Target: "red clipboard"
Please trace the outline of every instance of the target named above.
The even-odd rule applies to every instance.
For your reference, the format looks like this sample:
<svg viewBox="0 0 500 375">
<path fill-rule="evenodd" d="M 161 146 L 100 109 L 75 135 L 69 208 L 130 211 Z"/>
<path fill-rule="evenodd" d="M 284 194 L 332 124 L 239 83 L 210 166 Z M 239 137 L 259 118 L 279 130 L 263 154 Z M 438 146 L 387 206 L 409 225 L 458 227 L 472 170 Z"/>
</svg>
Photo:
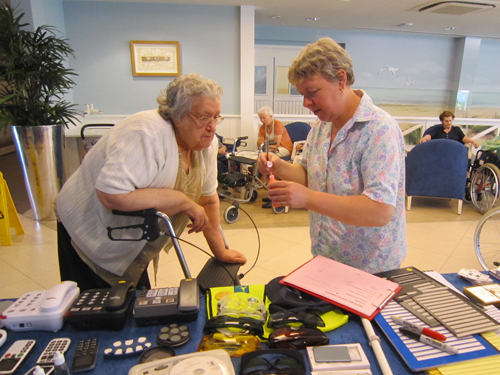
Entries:
<svg viewBox="0 0 500 375">
<path fill-rule="evenodd" d="M 320 255 L 318 255 L 295 270 L 282 279 L 280 283 L 290 286 L 322 299 L 364 318 L 371 320 L 378 314 L 387 303 L 393 299 L 402 288 L 399 284 L 379 277 Z"/>
</svg>

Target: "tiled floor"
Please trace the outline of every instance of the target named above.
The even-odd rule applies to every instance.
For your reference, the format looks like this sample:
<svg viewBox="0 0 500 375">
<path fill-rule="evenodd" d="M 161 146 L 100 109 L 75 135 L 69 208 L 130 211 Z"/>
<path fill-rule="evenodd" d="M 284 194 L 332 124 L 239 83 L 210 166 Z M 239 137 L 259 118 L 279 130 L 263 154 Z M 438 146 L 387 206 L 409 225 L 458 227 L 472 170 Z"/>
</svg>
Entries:
<svg viewBox="0 0 500 375">
<path fill-rule="evenodd" d="M 409 248 L 409 254 L 403 265 L 411 265 L 423 270 L 434 270 L 444 273 L 456 272 L 461 268 L 481 268 L 475 256 L 473 245 L 473 237 L 477 223 L 481 216 L 471 204 L 465 204 L 462 216 L 456 214 L 456 201 L 434 199 L 414 198 L 411 211 L 407 211 L 407 236 Z M 17 235 L 12 231 L 13 244 L 9 246 L 0 246 L 0 298 L 15 298 L 29 291 L 47 289 L 59 282 L 56 240 L 55 222 L 36 222 L 30 218 L 30 210 L 20 216 L 26 234 Z M 241 204 L 242 208 L 249 213 L 257 225 L 260 238 L 260 253 L 256 265 L 242 280 L 243 284 L 262 284 L 277 276 L 286 274 L 311 258 L 307 211 L 292 208 L 288 214 L 275 215 L 271 210 L 261 208 L 262 201 L 251 204 Z M 249 219 L 240 210 L 240 216 L 234 224 L 223 223 L 222 227 L 230 247 L 245 252 L 249 262 L 240 270 L 245 273 L 250 270 L 258 254 L 259 247 L 258 236 Z M 157 286 L 177 285 L 183 274 L 173 251 L 168 255 L 161 255 Z M 192 274 L 196 276 L 208 258 L 205 254 L 182 242 L 182 247 Z M 189 235 L 185 234 L 181 237 L 207 250 L 206 243 L 202 235 Z M 221 213 L 229 205 L 221 203 Z M 265 191 L 259 190 L 261 197 Z"/>
</svg>

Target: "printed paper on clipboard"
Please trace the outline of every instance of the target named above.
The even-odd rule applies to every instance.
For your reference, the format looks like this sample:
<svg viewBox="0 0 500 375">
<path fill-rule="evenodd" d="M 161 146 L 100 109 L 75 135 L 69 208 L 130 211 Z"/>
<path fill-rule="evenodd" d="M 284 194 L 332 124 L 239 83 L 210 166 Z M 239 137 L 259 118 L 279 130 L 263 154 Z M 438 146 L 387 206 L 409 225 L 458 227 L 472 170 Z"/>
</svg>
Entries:
<svg viewBox="0 0 500 375">
<path fill-rule="evenodd" d="M 372 320 L 380 311 L 402 288 L 398 284 L 328 258 L 318 255 L 282 279 L 281 283 L 295 288 L 318 297 L 367 319 Z"/>
</svg>

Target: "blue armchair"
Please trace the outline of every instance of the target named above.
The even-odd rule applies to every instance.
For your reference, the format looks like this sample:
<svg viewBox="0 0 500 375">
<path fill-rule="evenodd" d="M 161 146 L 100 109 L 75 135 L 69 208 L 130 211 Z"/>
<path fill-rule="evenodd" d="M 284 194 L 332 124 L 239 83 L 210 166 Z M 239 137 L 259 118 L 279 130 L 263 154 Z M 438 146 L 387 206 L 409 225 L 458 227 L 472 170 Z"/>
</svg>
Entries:
<svg viewBox="0 0 500 375">
<path fill-rule="evenodd" d="M 311 127 L 309 124 L 302 122 L 294 122 L 286 125 L 285 127 L 293 143 L 293 149 L 290 157 L 282 158 L 285 160 L 291 160 L 293 164 L 296 155 L 298 154 L 297 149 L 297 145 L 301 143 L 305 143 Z"/>
<path fill-rule="evenodd" d="M 462 213 L 462 204 L 464 199 L 468 167 L 468 149 L 461 143 L 453 140 L 443 139 L 436 139 L 415 146 L 408 154 L 406 158 L 406 180 L 407 210 L 411 210 L 411 202 L 412 196 L 419 196 L 458 199 L 458 214 Z"/>
</svg>

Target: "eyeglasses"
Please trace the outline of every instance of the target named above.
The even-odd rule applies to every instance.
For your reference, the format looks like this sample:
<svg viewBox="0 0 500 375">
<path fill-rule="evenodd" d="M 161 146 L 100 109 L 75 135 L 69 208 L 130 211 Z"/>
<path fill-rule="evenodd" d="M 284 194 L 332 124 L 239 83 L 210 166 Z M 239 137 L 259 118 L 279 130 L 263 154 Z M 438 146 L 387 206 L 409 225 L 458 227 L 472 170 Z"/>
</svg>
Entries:
<svg viewBox="0 0 500 375">
<path fill-rule="evenodd" d="M 240 370 L 240 375 L 267 375 L 271 374 L 298 375 L 305 375 L 306 373 L 305 361 L 302 353 L 295 350 L 287 349 L 275 349 L 271 350 L 263 350 L 244 353 L 241 359 Z"/>
<path fill-rule="evenodd" d="M 196 118 L 205 126 L 207 126 L 214 122 L 215 122 L 216 125 L 219 125 L 224 119 L 224 117 L 220 116 L 213 117 L 205 116 L 199 116 L 191 112 L 188 113 L 192 115 L 192 116 Z"/>
</svg>

